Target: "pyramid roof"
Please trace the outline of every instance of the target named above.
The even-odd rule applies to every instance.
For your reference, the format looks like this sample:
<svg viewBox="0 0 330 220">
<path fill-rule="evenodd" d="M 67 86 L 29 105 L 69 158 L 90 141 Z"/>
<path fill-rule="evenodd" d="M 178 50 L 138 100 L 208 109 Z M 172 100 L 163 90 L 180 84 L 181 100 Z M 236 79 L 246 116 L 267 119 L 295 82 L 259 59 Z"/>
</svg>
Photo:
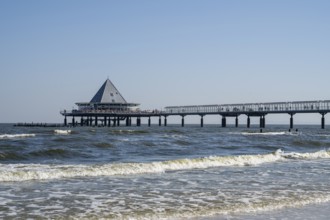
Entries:
<svg viewBox="0 0 330 220">
<path fill-rule="evenodd" d="M 93 103 L 127 103 L 126 101 L 120 93 L 116 88 L 112 82 L 108 79 L 107 79 L 98 91 L 91 100 L 90 102 Z"/>
</svg>

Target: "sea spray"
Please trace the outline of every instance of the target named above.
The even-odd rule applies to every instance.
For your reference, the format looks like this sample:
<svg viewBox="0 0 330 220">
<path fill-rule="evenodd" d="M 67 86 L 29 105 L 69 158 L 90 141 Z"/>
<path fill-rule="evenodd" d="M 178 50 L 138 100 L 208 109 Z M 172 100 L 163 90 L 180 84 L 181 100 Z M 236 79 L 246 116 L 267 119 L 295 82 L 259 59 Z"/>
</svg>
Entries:
<svg viewBox="0 0 330 220">
<path fill-rule="evenodd" d="M 0 139 L 7 139 L 20 138 L 33 137 L 37 136 L 34 134 L 2 134 L 1 136 L 0 134 Z"/>
<path fill-rule="evenodd" d="M 62 130 L 56 129 L 58 130 L 54 130 L 55 135 L 56 134 L 60 134 L 65 135 L 71 134 L 71 130 Z"/>
</svg>

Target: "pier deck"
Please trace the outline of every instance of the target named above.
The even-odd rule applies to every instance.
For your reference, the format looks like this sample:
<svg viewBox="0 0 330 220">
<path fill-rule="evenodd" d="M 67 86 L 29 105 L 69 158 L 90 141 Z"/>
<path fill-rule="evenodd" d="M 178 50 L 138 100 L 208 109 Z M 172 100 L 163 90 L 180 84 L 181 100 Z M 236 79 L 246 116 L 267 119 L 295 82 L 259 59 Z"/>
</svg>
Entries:
<svg viewBox="0 0 330 220">
<path fill-rule="evenodd" d="M 222 127 L 226 127 L 226 117 L 236 117 L 235 125 L 238 126 L 238 117 L 241 115 L 247 115 L 247 127 L 250 127 L 250 117 L 260 117 L 260 128 L 265 128 L 265 116 L 269 114 L 290 114 L 290 128 L 293 128 L 293 115 L 300 113 L 316 113 L 321 114 L 321 128 L 325 128 L 325 120 L 324 116 L 330 111 L 330 100 L 319 100 L 317 101 L 307 101 L 285 102 L 255 103 L 233 104 L 211 105 L 172 106 L 165 107 L 163 111 L 142 111 L 138 110 L 132 111 L 121 111 L 95 110 L 83 110 L 61 111 L 61 115 L 65 116 L 64 124 L 67 125 L 67 117 L 72 117 L 72 125 L 76 125 L 79 123 L 75 121 L 75 117 L 81 117 L 80 125 L 98 125 L 99 120 L 104 126 L 119 126 L 120 121 L 126 120 L 126 125 L 131 126 L 131 118 L 136 118 L 136 123 L 139 127 L 141 123 L 141 118 L 145 117 L 149 118 L 148 124 L 150 127 L 150 117 L 159 117 L 159 125 L 161 125 L 161 120 L 164 116 L 164 125 L 167 126 L 167 117 L 172 116 L 182 116 L 181 124 L 184 126 L 184 117 L 190 115 L 197 115 L 201 116 L 201 126 L 204 125 L 203 117 L 207 115 L 218 115 L 222 116 Z"/>
<path fill-rule="evenodd" d="M 235 116 L 243 114 L 253 116 L 260 116 L 268 114 L 281 114 L 312 113 L 316 113 L 325 114 L 330 111 L 330 99 L 325 101 L 308 101 L 286 102 L 257 103 L 234 104 L 214 105 L 203 105 L 181 106 L 175 106 L 165 107 L 165 113 L 172 115 L 196 115 L 219 114 L 225 116 Z"/>
</svg>

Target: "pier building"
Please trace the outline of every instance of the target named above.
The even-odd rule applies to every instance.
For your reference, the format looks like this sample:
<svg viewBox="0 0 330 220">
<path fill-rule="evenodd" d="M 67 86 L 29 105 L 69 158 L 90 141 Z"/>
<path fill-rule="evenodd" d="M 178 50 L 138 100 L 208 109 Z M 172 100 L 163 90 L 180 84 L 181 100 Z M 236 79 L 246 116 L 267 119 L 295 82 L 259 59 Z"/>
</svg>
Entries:
<svg viewBox="0 0 330 220">
<path fill-rule="evenodd" d="M 266 116 L 270 114 L 287 114 L 290 116 L 289 120 L 290 130 L 294 125 L 294 115 L 301 113 L 315 113 L 321 115 L 321 128 L 325 129 L 325 116 L 330 110 L 330 100 L 305 101 L 283 102 L 253 103 L 234 104 L 206 105 L 176 106 L 171 106 L 165 107 L 163 111 L 155 110 L 151 111 L 141 110 L 138 103 L 130 103 L 126 101 L 119 91 L 108 78 L 93 97 L 90 102 L 80 102 L 76 103 L 78 108 L 71 111 L 65 110 L 60 112 L 64 117 L 64 125 L 79 126 L 120 126 L 121 121 L 125 122 L 126 126 L 132 126 L 132 119 L 136 119 L 136 126 L 141 126 L 141 118 L 148 118 L 148 126 L 151 126 L 151 118 L 154 117 L 158 118 L 158 125 L 162 126 L 162 119 L 164 119 L 163 125 L 167 127 L 167 118 L 170 116 L 181 116 L 181 126 L 185 126 L 185 116 L 196 115 L 201 116 L 200 127 L 204 127 L 204 117 L 208 115 L 219 115 L 221 120 L 221 127 L 227 127 L 227 117 L 235 117 L 235 126 L 238 127 L 239 123 L 239 115 L 247 115 L 246 126 L 249 128 L 251 124 L 251 117 L 260 117 L 260 128 L 265 128 L 266 124 Z M 71 116 L 71 123 L 67 120 Z"/>
<path fill-rule="evenodd" d="M 126 119 L 127 120 L 126 124 L 128 125 L 132 124 L 130 123 L 131 117 L 128 117 L 132 114 L 136 114 L 141 111 L 138 109 L 139 103 L 130 103 L 126 101 L 119 91 L 108 78 L 93 97 L 90 102 L 79 102 L 75 104 L 79 107 L 71 111 L 65 110 L 60 113 L 65 117 L 64 122 L 65 127 L 69 124 L 67 118 L 71 116 L 72 117 L 72 121 L 71 125 L 74 126 L 78 125 L 85 126 L 83 125 L 91 126 L 93 125 L 98 126 L 100 122 L 103 126 L 119 126 L 121 121 Z M 80 122 L 75 120 L 80 116 Z"/>
</svg>

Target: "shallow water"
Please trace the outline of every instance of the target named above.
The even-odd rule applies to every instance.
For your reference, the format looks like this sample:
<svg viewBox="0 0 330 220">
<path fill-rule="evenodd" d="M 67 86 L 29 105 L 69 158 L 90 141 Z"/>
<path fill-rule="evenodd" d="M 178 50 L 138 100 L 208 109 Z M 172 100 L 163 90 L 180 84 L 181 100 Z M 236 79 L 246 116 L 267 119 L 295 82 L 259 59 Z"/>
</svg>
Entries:
<svg viewBox="0 0 330 220">
<path fill-rule="evenodd" d="M 300 126 L 298 132 L 288 132 L 286 126 L 267 126 L 263 133 L 258 133 L 259 128 L 220 128 L 216 126 L 208 126 L 201 128 L 197 126 L 139 127 L 98 128 L 88 127 L 62 128 L 71 132 L 60 131 L 50 128 L 25 128 L 8 125 L 0 125 L 0 218 L 55 218 L 65 219 L 69 218 L 144 219 L 257 219 L 272 217 L 282 220 L 281 213 L 286 213 L 292 219 L 307 218 L 309 213 L 298 211 L 302 209 L 317 209 L 330 201 L 330 150 L 330 130 L 322 130 L 317 126 Z"/>
</svg>

